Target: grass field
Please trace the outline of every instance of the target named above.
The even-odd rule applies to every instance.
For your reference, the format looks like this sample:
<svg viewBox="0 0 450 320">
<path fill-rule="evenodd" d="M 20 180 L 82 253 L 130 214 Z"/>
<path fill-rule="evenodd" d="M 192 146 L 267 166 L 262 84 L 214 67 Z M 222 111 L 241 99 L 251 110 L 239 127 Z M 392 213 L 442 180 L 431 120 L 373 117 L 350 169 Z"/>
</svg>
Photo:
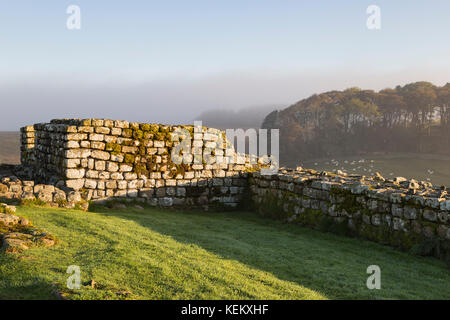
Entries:
<svg viewBox="0 0 450 320">
<path fill-rule="evenodd" d="M 297 226 L 260 218 L 254 214 L 243 212 L 228 213 L 180 212 L 151 209 L 140 210 L 135 209 L 113 210 L 94 207 L 93 212 L 33 207 L 19 207 L 17 214 L 29 218 L 38 227 L 47 230 L 59 239 L 59 244 L 50 248 L 33 248 L 22 253 L 7 255 L 0 254 L 0 299 L 53 299 L 55 287 L 67 299 L 420 299 L 450 299 L 450 272 L 443 262 L 430 258 L 419 257 L 374 243 L 322 233 Z M 381 290 L 370 290 L 366 288 L 367 266 L 376 264 L 381 267 Z M 78 290 L 66 289 L 67 269 L 71 264 L 80 266 L 83 286 Z M 93 288 L 89 284 L 92 279 L 98 284 Z"/>
<path fill-rule="evenodd" d="M 386 178 L 393 178 L 399 176 L 432 182 L 433 184 L 440 185 L 450 186 L 450 157 L 439 155 L 411 154 L 402 153 L 395 153 L 391 154 L 384 154 L 372 155 L 364 157 L 350 157 L 327 159 L 320 159 L 309 161 L 302 163 L 303 167 L 319 170 L 342 170 L 348 173 L 356 173 L 367 176 L 372 175 L 378 171 Z"/>
</svg>

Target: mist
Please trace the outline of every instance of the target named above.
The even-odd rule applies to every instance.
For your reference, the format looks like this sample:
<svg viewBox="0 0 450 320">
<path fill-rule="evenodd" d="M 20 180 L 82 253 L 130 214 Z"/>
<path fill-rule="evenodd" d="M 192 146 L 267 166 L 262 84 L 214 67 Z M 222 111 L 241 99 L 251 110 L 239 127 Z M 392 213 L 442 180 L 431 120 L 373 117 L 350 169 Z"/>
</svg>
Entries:
<svg viewBox="0 0 450 320">
<path fill-rule="evenodd" d="M 263 118 L 274 109 L 281 109 L 313 94 L 331 90 L 339 90 L 354 86 L 375 90 L 415 81 L 429 81 L 439 85 L 445 84 L 450 70 L 426 68 L 407 71 L 385 72 L 380 71 L 339 69 L 329 70 L 280 71 L 266 70 L 226 72 L 192 77 L 175 75 L 156 78 L 126 74 L 98 75 L 75 74 L 67 75 L 22 75 L 12 79 L 0 79 L 0 106 L 2 113 L 0 120 L 0 131 L 16 131 L 22 126 L 39 122 L 46 122 L 54 118 L 100 118 L 121 119 L 130 121 L 152 123 L 191 124 L 195 120 L 204 120 L 207 125 L 230 126 L 231 117 L 236 117 L 236 126 L 259 126 Z M 228 120 L 224 122 L 220 118 L 226 113 Z M 216 110 L 221 110 L 217 117 L 212 116 Z M 244 121 L 242 111 L 246 113 Z"/>
</svg>

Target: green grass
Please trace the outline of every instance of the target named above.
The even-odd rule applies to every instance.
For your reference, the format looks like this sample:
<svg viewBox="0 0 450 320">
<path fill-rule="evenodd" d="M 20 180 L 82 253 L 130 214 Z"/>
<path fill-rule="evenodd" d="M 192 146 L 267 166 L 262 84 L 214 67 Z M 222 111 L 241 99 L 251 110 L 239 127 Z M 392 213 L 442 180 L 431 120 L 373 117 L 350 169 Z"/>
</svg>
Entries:
<svg viewBox="0 0 450 320">
<path fill-rule="evenodd" d="M 404 153 L 392 153 L 390 154 L 375 154 L 363 156 L 354 156 L 335 158 L 332 159 L 338 161 L 338 165 L 331 163 L 332 158 L 312 160 L 303 162 L 302 167 L 318 170 L 325 170 L 329 171 L 337 169 L 344 170 L 348 173 L 355 173 L 369 176 L 378 171 L 387 179 L 391 179 L 398 176 L 407 177 L 405 178 L 427 181 L 437 185 L 441 185 L 450 186 L 450 157 L 442 155 L 410 154 Z M 365 162 L 358 162 L 364 158 Z"/>
<path fill-rule="evenodd" d="M 59 244 L 50 248 L 33 248 L 20 254 L 0 255 L 0 299 L 52 299 L 55 287 L 70 299 L 322 299 L 450 299 L 450 272 L 440 260 L 418 257 L 370 242 L 322 233 L 293 225 L 262 219 L 251 213 L 240 212 L 230 213 L 179 212 L 150 209 L 139 211 L 133 209 L 115 210 L 96 208 L 95 212 L 31 207 L 19 207 L 17 214 L 29 218 L 38 227 L 49 231 L 59 239 Z M 66 289 L 68 265 L 77 265 L 81 267 L 82 284 L 94 279 L 98 286 L 96 290 L 85 284 L 79 291 Z M 374 264 L 381 267 L 381 290 L 370 290 L 366 288 L 367 267 Z"/>
</svg>

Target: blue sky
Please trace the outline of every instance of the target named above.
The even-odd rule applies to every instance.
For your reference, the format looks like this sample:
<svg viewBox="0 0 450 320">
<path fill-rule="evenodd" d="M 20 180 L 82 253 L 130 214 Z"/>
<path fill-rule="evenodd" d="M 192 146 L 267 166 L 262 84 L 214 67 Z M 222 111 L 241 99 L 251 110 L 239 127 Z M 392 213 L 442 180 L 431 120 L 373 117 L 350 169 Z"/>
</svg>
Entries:
<svg viewBox="0 0 450 320">
<path fill-rule="evenodd" d="M 138 117 L 146 110 L 165 104 L 164 110 L 145 115 L 145 121 L 180 121 L 189 115 L 210 108 L 238 108 L 261 104 L 289 104 L 316 92 L 354 85 L 376 89 L 412 81 L 427 80 L 440 84 L 449 81 L 450 67 L 450 18 L 450 1 L 319 0 L 315 1 L 250 0 L 128 1 L 80 0 L 65 1 L 57 0 L 0 0 L 0 94 L 0 107 L 11 109 L 9 116 L 0 121 L 0 130 L 11 130 L 38 115 L 43 120 L 64 115 L 64 96 L 74 94 L 70 107 L 79 106 L 79 116 Z M 381 30 L 373 31 L 366 28 L 366 8 L 373 3 L 381 8 Z M 73 3 L 81 8 L 81 30 L 69 31 L 66 27 L 66 9 Z M 32 101 L 44 108 L 45 112 L 35 113 L 29 105 Z M 132 101 L 135 107 L 127 114 L 120 110 Z M 29 119 L 24 119 L 23 110 L 28 111 Z"/>
</svg>

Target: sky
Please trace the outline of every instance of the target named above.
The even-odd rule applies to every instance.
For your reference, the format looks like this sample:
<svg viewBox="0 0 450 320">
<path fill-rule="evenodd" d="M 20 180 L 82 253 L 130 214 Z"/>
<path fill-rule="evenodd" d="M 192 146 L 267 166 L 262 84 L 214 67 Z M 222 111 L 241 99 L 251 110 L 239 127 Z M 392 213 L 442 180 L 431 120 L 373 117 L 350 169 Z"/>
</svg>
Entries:
<svg viewBox="0 0 450 320">
<path fill-rule="evenodd" d="M 0 0 L 0 131 L 15 131 L 21 126 L 57 118 L 108 118 L 144 122 L 182 123 L 191 124 L 201 112 L 211 109 L 239 109 L 263 105 L 278 105 L 282 108 L 315 93 L 356 86 L 376 90 L 417 81 L 430 81 L 438 85 L 450 82 L 450 17 L 450 0 L 369 0 L 309 0 L 160 0 L 156 1 L 56 0 Z M 381 30 L 369 30 L 366 25 L 369 14 L 365 11 L 369 5 L 379 5 L 381 16 Z M 66 12 L 70 4 L 80 7 L 81 26 L 80 30 L 68 30 L 66 21 L 71 15 Z"/>
</svg>

